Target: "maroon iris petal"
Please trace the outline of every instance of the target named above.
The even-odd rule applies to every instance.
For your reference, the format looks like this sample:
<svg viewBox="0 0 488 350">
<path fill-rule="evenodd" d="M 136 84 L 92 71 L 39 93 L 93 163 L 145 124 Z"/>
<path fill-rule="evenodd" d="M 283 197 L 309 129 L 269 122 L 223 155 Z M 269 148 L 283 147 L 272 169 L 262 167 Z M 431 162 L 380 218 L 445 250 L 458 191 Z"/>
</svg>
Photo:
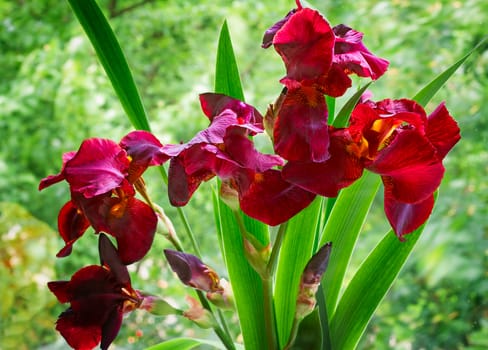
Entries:
<svg viewBox="0 0 488 350">
<path fill-rule="evenodd" d="M 275 35 L 273 41 L 274 46 L 276 50 L 281 56 L 285 64 L 287 71 L 287 75 L 282 82 L 286 84 L 286 80 L 293 80 L 298 81 L 315 79 L 323 75 L 326 75 L 332 63 L 333 49 L 335 41 L 335 36 L 329 24 L 317 11 L 306 8 L 294 13 Z"/>
<path fill-rule="evenodd" d="M 255 149 L 254 144 L 239 128 L 232 127 L 227 129 L 227 132 L 224 141 L 225 151 L 231 159 L 241 165 L 241 167 L 251 169 L 258 172 L 262 172 L 276 166 L 280 166 L 284 164 L 284 162 L 282 158 L 276 155 L 262 154 Z"/>
<path fill-rule="evenodd" d="M 126 150 L 127 153 L 131 158 L 128 181 L 132 183 L 141 176 L 148 166 L 160 165 L 167 161 L 170 158 L 162 150 L 163 145 L 161 143 L 154 135 L 149 132 L 141 130 L 134 131 L 126 135 L 119 143 L 122 148 Z"/>
<path fill-rule="evenodd" d="M 396 200 L 407 203 L 415 203 L 423 200 L 431 195 L 437 188 L 440 184 L 444 172 L 444 168 L 441 162 L 436 156 L 436 152 L 434 148 L 425 137 L 415 130 L 405 130 L 400 132 L 394 139 L 389 146 L 380 151 L 377 157 L 367 168 L 372 171 L 382 175 L 384 185 Z"/>
<path fill-rule="evenodd" d="M 112 234 L 117 240 L 119 255 L 124 264 L 129 264 L 141 260 L 148 252 L 152 245 L 157 226 L 157 217 L 153 210 L 146 203 L 134 198 L 130 198 L 127 204 L 126 211 L 123 216 L 115 219 L 110 223 L 110 229 L 107 233 Z"/>
<path fill-rule="evenodd" d="M 422 201 L 412 204 L 397 201 L 385 188 L 384 205 L 385 213 L 397 236 L 402 240 L 404 235 L 410 233 L 421 226 L 428 218 L 432 211 L 434 204 L 434 197 L 432 194 Z"/>
<path fill-rule="evenodd" d="M 92 138 L 84 141 L 75 156 L 67 162 L 64 170 L 66 179 L 69 183 L 72 191 L 81 193 L 87 198 L 93 197 L 100 194 L 108 192 L 120 186 L 125 179 L 129 166 L 129 160 L 125 151 L 116 143 L 107 139 Z"/>
<path fill-rule="evenodd" d="M 53 294 L 57 297 L 58 301 L 62 303 L 66 303 L 70 301 L 72 299 L 72 295 L 67 291 L 67 287 L 68 281 L 51 281 L 53 282 L 48 282 L 48 287 Z"/>
<path fill-rule="evenodd" d="M 429 115 L 427 124 L 426 135 L 429 140 L 437 150 L 437 156 L 442 160 L 452 148 L 460 139 L 460 130 L 456 122 L 449 113 L 443 102 Z"/>
<path fill-rule="evenodd" d="M 246 172 L 238 181 L 240 206 L 243 212 L 250 216 L 267 224 L 272 226 L 280 224 L 288 220 L 310 204 L 315 197 L 315 195 L 283 180 L 279 171 L 275 170 L 269 170 L 262 173 L 258 173 Z"/>
<path fill-rule="evenodd" d="M 38 189 L 41 190 L 52 185 L 61 181 L 65 180 L 65 176 L 64 171 L 66 163 L 75 156 L 76 153 L 77 152 L 74 151 L 63 154 L 62 160 L 63 158 L 63 165 L 61 170 L 60 173 L 59 173 L 55 175 L 51 175 L 41 180 L 40 184 Z"/>
<path fill-rule="evenodd" d="M 336 130 L 331 135 L 331 142 L 329 150 L 331 156 L 327 161 L 318 163 L 310 162 L 297 162 L 289 161 L 283 168 L 283 178 L 287 181 L 292 183 L 308 191 L 328 197 L 336 197 L 339 190 L 349 185 L 359 178 L 363 172 L 363 165 L 359 158 L 353 153 L 347 151 L 350 141 L 344 137 L 344 130 Z"/>
<path fill-rule="evenodd" d="M 127 265 L 137 261 L 143 258 L 151 247 L 157 224 L 157 217 L 153 210 L 145 203 L 131 196 L 122 198 L 116 197 L 107 194 L 88 199 L 77 199 L 94 229 L 98 232 L 105 232 L 115 237 L 118 244 L 119 255 L 123 263 Z"/>
<path fill-rule="evenodd" d="M 101 350 L 107 350 L 110 345 L 116 337 L 122 325 L 123 315 L 122 309 L 119 305 L 119 307 L 113 309 L 109 315 L 107 321 L 103 324 L 102 329 L 102 334 L 100 346 Z"/>
<path fill-rule="evenodd" d="M 173 145 L 166 145 L 162 148 L 164 153 L 171 157 L 175 157 L 179 155 L 183 152 L 193 147 L 202 147 L 201 144 L 222 144 L 227 128 L 234 125 L 238 125 L 236 114 L 230 110 L 226 110 L 214 118 L 211 124 L 208 128 L 201 131 L 195 135 L 187 144 Z"/>
<path fill-rule="evenodd" d="M 262 43 L 262 48 L 269 48 L 273 43 L 274 38 L 276 34 L 296 11 L 296 9 L 293 9 L 283 18 L 266 30 L 263 36 Z"/>
<path fill-rule="evenodd" d="M 58 230 L 65 243 L 65 247 L 58 252 L 57 257 L 64 257 L 70 255 L 72 250 L 72 246 L 79 237 L 81 237 L 90 225 L 90 223 L 81 210 L 75 205 L 73 201 L 69 201 L 61 209 L 58 216 Z"/>
<path fill-rule="evenodd" d="M 122 262 L 119 255 L 117 250 L 113 244 L 107 236 L 102 233 L 99 237 L 99 253 L 102 266 L 107 266 L 110 270 L 114 277 L 116 282 L 121 285 L 130 286 L 130 278 L 127 267 Z"/>
<path fill-rule="evenodd" d="M 276 153 L 288 160 L 322 162 L 329 158 L 328 148 L 329 144 L 329 140 L 327 120 L 327 107 L 325 99 L 322 93 L 311 87 L 302 87 L 288 91 L 275 123 L 274 130 L 274 145 Z"/>
<path fill-rule="evenodd" d="M 327 74 L 327 75 L 322 76 L 315 81 L 316 86 L 322 93 L 332 97 L 339 97 L 345 94 L 348 88 L 352 87 L 352 81 L 342 68 L 336 64 L 332 64 L 332 65 Z"/>
<path fill-rule="evenodd" d="M 246 103 L 223 94 L 211 93 L 205 93 L 199 95 L 202 111 L 212 122 L 215 117 L 219 115 L 227 109 L 231 110 L 235 113 L 238 124 L 246 124 L 246 123 L 258 125 L 262 128 L 263 117 L 254 107 Z"/>
<path fill-rule="evenodd" d="M 216 163 L 217 161 L 214 153 L 210 152 L 202 145 L 196 145 L 184 151 L 177 157 L 171 159 L 168 174 L 168 195 L 171 204 L 175 206 L 184 206 L 189 200 L 202 181 L 206 181 L 215 176 Z"/>
<path fill-rule="evenodd" d="M 78 315 L 73 310 L 69 308 L 60 315 L 56 323 L 56 328 L 72 348 L 78 350 L 92 350 L 101 342 L 101 334 L 102 333 L 100 325 L 96 324 L 92 324 L 80 325 L 78 321 Z"/>
<path fill-rule="evenodd" d="M 376 56 L 371 53 L 362 42 L 363 33 L 355 31 L 351 28 L 341 24 L 332 28 L 336 37 L 333 61 L 347 72 L 354 73 L 361 77 L 371 77 L 374 81 L 384 74 L 388 67 L 389 63 L 387 60 Z"/>
</svg>

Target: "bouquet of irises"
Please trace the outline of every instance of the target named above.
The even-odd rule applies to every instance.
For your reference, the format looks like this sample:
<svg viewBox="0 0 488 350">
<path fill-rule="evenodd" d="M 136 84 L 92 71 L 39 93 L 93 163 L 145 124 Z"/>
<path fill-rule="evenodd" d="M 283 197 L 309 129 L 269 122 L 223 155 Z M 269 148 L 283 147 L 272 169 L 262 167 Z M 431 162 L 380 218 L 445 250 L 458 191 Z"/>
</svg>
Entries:
<svg viewBox="0 0 488 350">
<path fill-rule="evenodd" d="M 189 349 L 202 344 L 225 349 L 354 349 L 371 317 L 409 255 L 432 211 L 444 172 L 443 159 L 460 138 L 460 130 L 443 102 L 428 113 L 423 107 L 469 55 L 464 57 L 430 83 L 412 98 L 373 100 L 369 82 L 356 86 L 340 110 L 336 110 L 336 100 L 353 88 L 352 74 L 370 81 L 380 78 L 388 70 L 389 61 L 375 55 L 364 45 L 362 33 L 342 24 L 332 26 L 321 13 L 296 1 L 296 7 L 263 34 L 262 48 L 273 48 L 285 63 L 283 77 L 277 77 L 282 86 L 266 111 L 259 111 L 245 100 L 227 25 L 222 26 L 217 55 L 215 91 L 199 95 L 202 112 L 209 125 L 184 144 L 167 144 L 152 133 L 129 69 L 113 32 L 94 1 L 70 0 L 70 4 L 89 37 L 135 130 L 116 141 L 100 138 L 85 139 L 78 150 L 64 154 L 61 171 L 40 181 L 40 190 L 66 180 L 72 197 L 60 210 L 58 218 L 59 233 L 65 244 L 57 256 L 69 256 L 77 241 L 91 227 L 98 238 L 100 263 L 81 268 L 69 280 L 48 282 L 48 287 L 60 302 L 70 305 L 58 318 L 56 328 L 73 349 L 108 348 L 117 336 L 125 314 L 139 308 L 162 316 L 173 314 L 188 318 L 200 326 L 213 329 L 220 341 L 186 338 L 165 340 L 149 349 Z M 183 247 L 170 219 L 160 206 L 151 199 L 142 176 L 150 166 L 159 166 L 172 205 L 181 213 L 193 194 L 203 183 L 215 178 L 213 196 L 215 229 L 227 274 L 223 279 L 204 262 L 193 232 L 199 230 L 180 215 L 193 246 Z M 161 253 L 177 277 L 194 293 L 189 310 L 182 310 L 170 304 L 163 295 L 148 294 L 139 286 L 132 286 L 127 266 L 142 261 L 151 247 L 157 231 L 174 246 Z M 352 279 L 344 286 L 344 275 L 359 233 L 376 194 L 382 184 L 384 195 L 384 212 L 391 229 L 364 261 Z M 255 145 L 254 136 L 265 133 L 272 144 L 273 154 L 263 153 Z M 227 325 L 229 313 L 238 317 L 240 334 L 233 334 Z"/>
</svg>

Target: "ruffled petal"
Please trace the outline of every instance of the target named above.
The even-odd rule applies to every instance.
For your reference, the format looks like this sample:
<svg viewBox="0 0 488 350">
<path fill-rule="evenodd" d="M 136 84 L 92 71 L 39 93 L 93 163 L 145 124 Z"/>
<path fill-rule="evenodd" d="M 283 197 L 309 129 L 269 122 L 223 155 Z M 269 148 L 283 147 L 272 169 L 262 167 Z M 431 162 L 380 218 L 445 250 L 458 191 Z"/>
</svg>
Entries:
<svg viewBox="0 0 488 350">
<path fill-rule="evenodd" d="M 281 166 L 284 164 L 284 160 L 280 156 L 260 153 L 255 149 L 254 144 L 250 139 L 237 128 L 229 128 L 224 139 L 224 143 L 225 151 L 231 159 L 238 163 L 241 167 L 253 170 L 259 172 L 263 172 L 276 166 Z"/>
<path fill-rule="evenodd" d="M 323 75 L 326 75 L 332 63 L 333 50 L 335 41 L 335 36 L 329 24 L 317 11 L 305 8 L 294 13 L 275 35 L 273 42 L 275 49 L 281 56 L 285 64 L 287 72 L 286 79 L 298 81 L 315 79 Z"/>
<path fill-rule="evenodd" d="M 62 313 L 61 313 L 56 323 L 56 329 L 65 339 L 68 344 L 75 350 L 92 350 L 101 342 L 101 326 L 98 324 L 88 324 L 80 325 L 78 322 L 78 318 L 75 312 L 71 309 L 68 309 Z"/>
<path fill-rule="evenodd" d="M 185 206 L 202 181 L 206 181 L 215 176 L 216 170 L 216 158 L 215 154 L 206 150 L 204 146 L 200 145 L 196 145 L 181 153 L 178 157 L 171 158 L 168 174 L 168 195 L 171 204 L 175 206 Z"/>
<path fill-rule="evenodd" d="M 58 252 L 57 257 L 65 257 L 71 254 L 73 244 L 77 239 L 81 237 L 91 224 L 81 210 L 75 205 L 73 201 L 69 201 L 61 209 L 58 216 L 58 230 L 65 243 L 65 247 Z"/>
<path fill-rule="evenodd" d="M 273 226 L 280 224 L 288 220 L 310 204 L 315 197 L 315 195 L 283 180 L 279 171 L 275 170 L 269 170 L 263 173 L 258 173 L 246 172 L 242 179 L 238 180 L 240 206 L 244 213 L 266 224 Z"/>
<path fill-rule="evenodd" d="M 260 126 L 262 128 L 263 117 L 254 107 L 246 103 L 223 94 L 211 93 L 204 93 L 199 96 L 202 110 L 207 117 L 213 122 L 214 117 L 219 115 L 227 109 L 228 109 L 235 113 L 236 117 L 236 123 L 240 124 L 244 124 L 248 123 Z"/>
<path fill-rule="evenodd" d="M 74 157 L 76 153 L 76 151 L 72 151 L 70 152 L 64 153 L 62 158 L 63 160 L 63 164 L 60 173 L 53 175 L 51 175 L 41 180 L 38 189 L 41 190 L 52 185 L 61 181 L 65 180 L 64 168 L 65 168 L 66 163 Z"/>
<path fill-rule="evenodd" d="M 294 184 L 308 191 L 327 197 L 336 197 L 339 190 L 350 185 L 362 175 L 363 171 L 363 166 L 359 158 L 353 153 L 348 152 L 348 143 L 346 139 L 339 135 L 343 131 L 338 131 L 331 135 L 331 142 L 329 150 L 331 156 L 327 161 L 318 163 L 308 162 L 297 162 L 289 161 L 283 168 L 282 175 L 285 180 Z"/>
<path fill-rule="evenodd" d="M 92 138 L 84 141 L 75 156 L 66 163 L 65 172 L 66 179 L 70 185 L 72 192 L 77 192 L 82 193 L 87 199 L 112 190 L 120 186 L 125 179 L 128 173 L 129 161 L 127 154 L 117 143 L 107 139 Z"/>
<path fill-rule="evenodd" d="M 329 158 L 328 145 L 329 147 L 329 140 L 327 120 L 328 113 L 325 98 L 322 93 L 311 87 L 301 87 L 288 91 L 278 115 L 274 128 L 274 146 L 276 153 L 288 160 L 303 161 L 322 162 Z"/>
<path fill-rule="evenodd" d="M 123 263 L 127 265 L 140 260 L 146 255 L 152 244 L 157 225 L 157 217 L 153 210 L 145 203 L 131 196 L 123 198 L 113 197 L 109 195 L 102 195 L 88 200 L 80 200 L 84 212 L 96 232 L 105 232 L 115 237 L 117 241 L 119 255 Z"/>
<path fill-rule="evenodd" d="M 442 164 L 436 155 L 436 151 L 427 139 L 418 132 L 414 130 L 403 130 L 394 138 L 390 145 L 381 151 L 373 162 L 367 166 L 368 169 L 381 175 L 386 189 L 391 193 L 392 197 L 399 201 L 407 203 L 415 203 L 423 200 L 430 196 L 439 186 L 443 176 L 444 168 Z"/>
<path fill-rule="evenodd" d="M 436 149 L 437 151 L 437 156 L 442 160 L 452 148 L 461 138 L 459 126 L 454 119 L 449 113 L 443 102 L 429 115 L 427 124 L 426 135 L 429 140 Z"/>
<path fill-rule="evenodd" d="M 262 41 L 262 48 L 269 48 L 273 43 L 274 38 L 276 34 L 296 11 L 296 9 L 293 9 L 282 19 L 277 22 L 265 31 Z"/>
<path fill-rule="evenodd" d="M 433 195 L 428 196 L 427 198 L 414 204 L 401 202 L 397 200 L 385 189 L 384 206 L 385 213 L 394 231 L 400 240 L 403 240 L 403 236 L 413 231 L 421 226 L 427 220 L 431 213 L 434 205 L 434 199 Z"/>
<path fill-rule="evenodd" d="M 163 152 L 161 143 L 154 135 L 149 132 L 141 130 L 131 132 L 123 137 L 119 144 L 127 153 L 130 156 L 131 160 L 128 172 L 129 172 L 128 181 L 132 183 L 141 176 L 148 166 L 161 165 L 169 159 L 169 156 Z"/>
<path fill-rule="evenodd" d="M 348 73 L 354 73 L 361 77 L 371 77 L 374 81 L 384 74 L 388 68 L 389 62 L 385 59 L 376 56 L 371 53 L 362 42 L 363 37 L 363 33 L 355 31 L 355 30 L 342 24 L 332 28 L 336 37 L 333 62 L 340 65 L 343 70 Z"/>
</svg>

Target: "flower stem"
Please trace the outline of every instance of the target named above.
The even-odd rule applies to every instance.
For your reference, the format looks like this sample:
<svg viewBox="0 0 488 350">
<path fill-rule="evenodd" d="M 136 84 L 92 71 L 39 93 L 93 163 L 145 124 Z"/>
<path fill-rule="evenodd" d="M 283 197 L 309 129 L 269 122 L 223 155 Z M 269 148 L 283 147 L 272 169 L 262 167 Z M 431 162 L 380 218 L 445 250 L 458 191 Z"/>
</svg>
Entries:
<svg viewBox="0 0 488 350">
<path fill-rule="evenodd" d="M 284 347 L 283 350 L 290 350 L 293 345 L 296 339 L 298 332 L 300 321 L 295 317 L 293 321 L 292 328 L 291 330 L 289 339 L 287 343 Z"/>
<path fill-rule="evenodd" d="M 267 266 L 267 271 L 270 276 L 273 276 L 275 272 L 279 255 L 279 251 L 280 251 L 284 236 L 287 226 L 288 222 L 284 222 L 286 223 L 281 224 L 277 233 L 270 257 Z"/>
<path fill-rule="evenodd" d="M 271 275 L 266 278 L 262 278 L 263 288 L 264 310 L 264 316 L 265 326 L 267 337 L 267 349 L 272 350 L 279 349 L 278 345 L 276 327 L 276 323 L 274 306 L 273 293 L 273 279 Z"/>
</svg>

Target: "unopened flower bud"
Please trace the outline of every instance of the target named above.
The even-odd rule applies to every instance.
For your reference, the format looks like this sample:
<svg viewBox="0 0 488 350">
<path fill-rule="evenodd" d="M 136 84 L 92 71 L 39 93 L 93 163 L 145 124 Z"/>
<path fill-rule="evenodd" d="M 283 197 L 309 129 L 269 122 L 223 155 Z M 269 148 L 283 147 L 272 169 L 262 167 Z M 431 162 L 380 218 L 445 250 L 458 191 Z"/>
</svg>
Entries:
<svg viewBox="0 0 488 350">
<path fill-rule="evenodd" d="M 322 277 L 328 265 L 329 258 L 332 244 L 330 241 L 320 248 L 317 253 L 313 255 L 307 264 L 302 275 L 297 299 L 296 312 L 296 318 L 301 319 L 311 313 L 315 307 L 316 303 L 315 295 L 319 286 Z"/>
<path fill-rule="evenodd" d="M 215 292 L 223 290 L 219 283 L 219 278 L 216 272 L 202 262 L 200 259 L 193 255 L 168 249 L 164 249 L 164 253 L 172 269 L 178 276 L 183 283 L 194 288 L 208 292 Z"/>
</svg>

